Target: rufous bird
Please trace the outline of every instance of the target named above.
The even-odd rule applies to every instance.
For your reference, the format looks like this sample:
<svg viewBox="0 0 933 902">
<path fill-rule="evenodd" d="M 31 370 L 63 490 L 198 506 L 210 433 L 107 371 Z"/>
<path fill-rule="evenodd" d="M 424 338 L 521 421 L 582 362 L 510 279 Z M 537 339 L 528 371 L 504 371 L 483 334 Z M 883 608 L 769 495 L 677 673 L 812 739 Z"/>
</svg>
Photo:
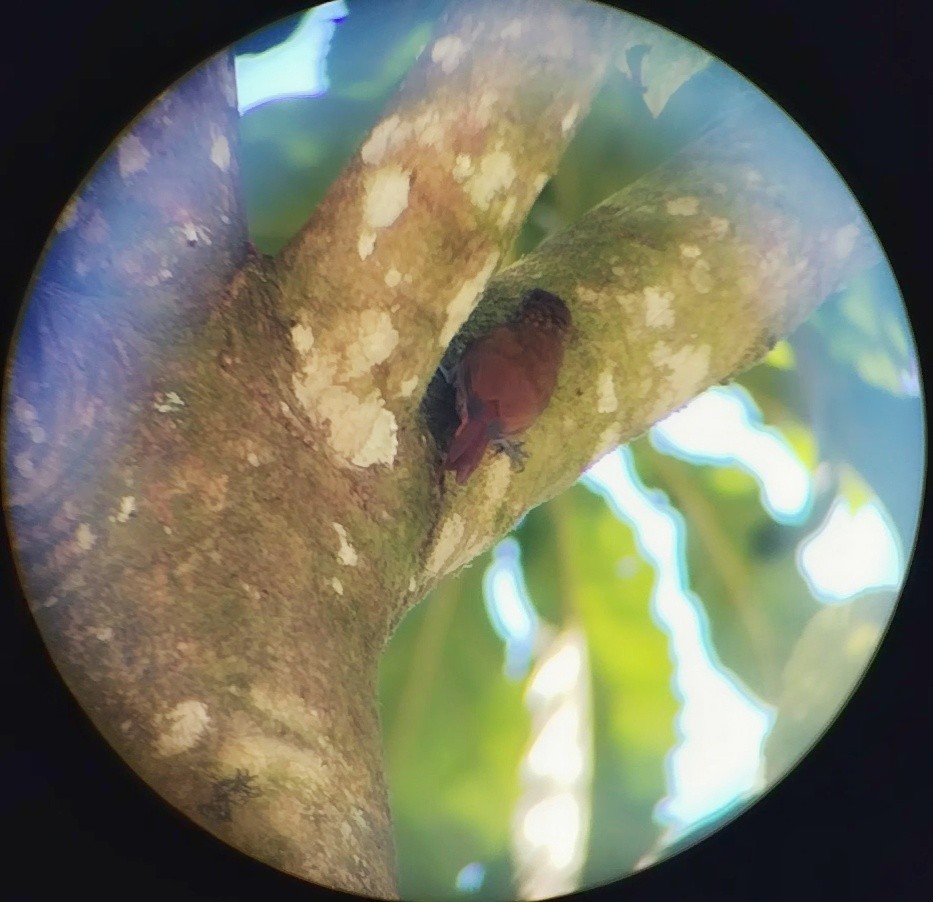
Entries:
<svg viewBox="0 0 933 902">
<path fill-rule="evenodd" d="M 516 468 L 521 468 L 527 455 L 515 438 L 525 432 L 548 405 L 555 387 L 571 322 L 570 312 L 560 297 L 536 287 L 527 293 L 516 313 L 509 321 L 475 340 L 468 346 L 450 376 L 456 387 L 456 404 L 460 422 L 446 454 L 444 469 L 454 471 L 459 485 L 465 482 L 481 462 L 488 445 L 507 454 Z"/>
</svg>

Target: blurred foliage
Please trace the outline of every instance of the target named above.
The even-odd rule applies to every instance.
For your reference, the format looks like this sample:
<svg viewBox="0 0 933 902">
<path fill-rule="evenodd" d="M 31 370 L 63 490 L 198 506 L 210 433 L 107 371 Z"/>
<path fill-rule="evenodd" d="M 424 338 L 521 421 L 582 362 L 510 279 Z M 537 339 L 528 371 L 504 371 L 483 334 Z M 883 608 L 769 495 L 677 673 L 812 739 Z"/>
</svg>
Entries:
<svg viewBox="0 0 933 902">
<path fill-rule="evenodd" d="M 528 740 L 529 724 L 523 703 L 523 685 L 503 678 L 503 646 L 487 619 L 482 597 L 482 577 L 491 556 L 485 554 L 455 580 L 448 581 L 407 615 L 393 638 L 381 664 L 382 719 L 399 863 L 400 892 L 405 899 L 440 899 L 453 897 L 456 874 L 468 863 L 479 860 L 488 870 L 479 898 L 501 899 L 514 897 L 508 856 L 511 813 L 519 794 L 518 765 Z"/>
<path fill-rule="evenodd" d="M 806 622 L 819 607 L 795 564 L 796 543 L 779 546 L 762 555 L 754 546 L 761 525 L 774 522 L 760 504 L 758 484 L 749 476 L 734 469 L 695 465 L 657 452 L 644 440 L 632 445 L 638 472 L 646 485 L 663 490 L 683 516 L 686 533 L 686 566 L 691 588 L 700 598 L 710 622 L 710 638 L 723 664 L 760 698 L 773 703 L 779 691 L 781 669 Z M 723 493 L 720 489 L 722 472 L 730 473 L 731 490 Z M 812 518 L 806 524 L 811 530 L 818 525 Z"/>
<path fill-rule="evenodd" d="M 672 693 L 673 666 L 669 658 L 667 637 L 652 619 L 649 606 L 656 574 L 639 556 L 631 529 L 619 521 L 602 497 L 579 484 L 549 504 L 532 511 L 514 535 L 527 550 L 524 569 L 533 601 L 558 593 L 550 607 L 560 607 L 583 627 L 588 643 L 592 688 L 594 732 L 594 766 L 589 851 L 583 877 L 584 884 L 608 881 L 630 871 L 641 856 L 655 843 L 659 830 L 653 819 L 653 809 L 665 793 L 665 756 L 675 743 L 674 719 L 679 706 Z M 526 538 L 526 530 L 545 531 L 535 521 L 546 522 L 546 530 L 556 537 L 555 554 L 541 554 Z"/>
<path fill-rule="evenodd" d="M 891 610 L 893 595 L 882 593 L 827 607 L 816 603 L 794 559 L 801 538 L 814 531 L 839 493 L 857 505 L 877 495 L 891 514 L 906 552 L 915 534 L 923 460 L 923 429 L 914 346 L 894 279 L 882 264 L 825 304 L 804 326 L 738 380 L 759 406 L 765 423 L 778 429 L 813 477 L 815 504 L 800 524 L 778 525 L 761 505 L 757 481 L 737 467 L 693 465 L 661 453 L 645 437 L 632 445 L 640 478 L 668 495 L 685 520 L 684 577 L 705 611 L 714 655 L 753 693 L 777 706 L 777 719 L 764 753 L 769 781 L 794 763 L 835 715 L 869 660 Z M 504 645 L 493 631 L 483 606 L 482 578 L 491 558 L 488 553 L 409 612 L 386 650 L 381 667 L 382 718 L 403 896 L 410 899 L 452 899 L 459 870 L 475 861 L 486 869 L 477 899 L 515 898 L 509 850 L 513 810 L 520 791 L 518 767 L 528 747 L 530 723 L 522 698 L 527 682 L 504 677 Z M 666 849 L 653 811 L 666 792 L 664 761 L 677 740 L 674 722 L 680 703 L 673 693 L 668 638 L 651 616 L 650 601 L 656 574 L 642 558 L 629 527 L 620 523 L 601 497 L 579 486 L 526 516 L 515 531 L 530 599 L 545 625 L 581 624 L 587 637 L 592 679 L 594 762 L 589 852 L 583 878 L 586 885 L 625 875 L 640 858 Z M 242 118 L 242 161 L 251 234 L 259 249 L 273 254 L 300 228 L 373 125 L 429 35 L 440 1 L 351 2 L 349 16 L 337 26 L 326 65 L 332 86 L 323 97 L 268 102 Z M 729 69 L 715 62 L 684 83 L 654 119 L 639 85 L 613 68 L 554 174 L 532 209 L 511 253 L 519 256 L 673 154 L 744 97 L 750 88 Z M 677 840 L 683 845 L 711 831 L 715 816 Z"/>
<path fill-rule="evenodd" d="M 863 594 L 846 603 L 826 606 L 819 610 L 808 623 L 785 666 L 775 722 L 764 746 L 765 778 L 770 786 L 797 763 L 831 724 L 858 684 L 876 651 L 894 608 L 896 596 L 891 590 Z"/>
</svg>

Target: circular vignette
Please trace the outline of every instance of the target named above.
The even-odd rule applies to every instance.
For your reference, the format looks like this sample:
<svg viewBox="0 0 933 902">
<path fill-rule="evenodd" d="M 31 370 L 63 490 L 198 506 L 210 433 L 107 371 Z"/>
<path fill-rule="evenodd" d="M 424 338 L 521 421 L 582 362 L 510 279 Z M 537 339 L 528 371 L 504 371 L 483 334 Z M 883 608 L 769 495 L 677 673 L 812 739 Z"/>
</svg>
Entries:
<svg viewBox="0 0 933 902">
<path fill-rule="evenodd" d="M 205 724 L 204 717 L 210 714 L 204 715 L 196 699 L 184 698 L 161 715 L 167 725 L 166 729 L 157 734 L 156 744 L 164 753 L 167 749 L 170 757 L 174 757 L 175 750 L 179 745 L 184 746 L 194 737 L 195 742 L 200 734 L 198 724 Z M 100 366 L 100 372 L 88 374 L 85 378 L 93 385 L 95 378 L 101 384 L 107 384 L 110 371 L 106 368 L 110 365 L 118 367 L 126 365 L 121 356 L 119 346 L 114 344 L 115 350 L 103 348 L 99 345 L 95 345 L 95 351 L 102 356 L 95 358 L 95 366 Z M 124 139 L 123 143 L 122 164 L 120 150 L 116 152 L 115 158 L 111 157 L 109 163 L 115 163 L 115 168 L 120 174 L 121 178 L 132 177 L 141 170 L 136 168 L 140 161 L 139 147 Z M 164 415 L 171 415 L 180 411 L 179 402 L 187 406 L 184 396 L 176 392 L 177 402 L 172 395 L 172 390 L 162 392 L 160 398 L 153 397 L 146 400 L 151 400 L 152 410 L 156 413 Z M 77 546 L 77 551 L 92 551 L 96 545 L 98 535 L 89 523 L 87 532 L 80 529 L 86 521 L 82 520 L 74 524 L 75 528 L 70 540 Z M 189 492 L 198 492 L 207 499 L 201 502 L 209 509 L 210 504 L 217 505 L 222 501 L 218 496 L 221 492 L 216 483 L 204 478 L 200 483 L 193 477 L 194 481 L 189 487 Z M 183 270 L 178 273 L 169 266 L 164 268 L 172 270 L 173 278 L 188 280 L 188 284 L 202 283 L 205 278 L 209 280 L 214 269 L 214 258 L 211 258 L 211 263 L 204 271 L 196 267 L 190 272 Z M 198 124 L 206 128 L 205 135 L 198 137 L 196 131 L 192 128 L 191 135 L 192 140 L 199 141 L 207 147 L 207 138 L 210 137 L 211 161 L 215 168 L 223 171 L 223 167 L 217 165 L 217 161 L 214 157 L 225 158 L 222 149 L 214 153 L 220 145 L 215 142 L 215 136 L 210 133 L 209 124 L 206 120 Z M 125 497 L 135 497 L 131 494 L 119 495 L 120 507 L 114 507 L 114 511 L 106 516 L 113 516 L 115 523 L 125 524 L 134 520 L 138 511 L 130 508 L 131 502 L 124 502 Z M 198 235 L 196 223 L 192 223 L 194 230 L 188 228 L 188 221 L 180 221 L 174 225 L 179 231 L 178 237 L 184 240 L 188 247 L 200 247 L 203 243 L 203 235 Z M 222 238 L 219 242 L 213 240 L 213 235 L 208 236 L 211 240 L 207 247 L 216 249 L 208 252 L 220 255 L 222 267 L 225 253 L 231 253 L 226 250 L 230 245 L 236 245 L 238 239 L 224 235 L 224 228 L 219 228 Z M 68 341 L 77 344 L 82 338 L 90 344 L 92 339 L 94 323 L 80 328 L 69 329 L 70 335 Z M 152 292 L 152 297 L 148 299 L 155 309 L 148 312 L 152 319 L 148 322 L 158 323 L 161 329 L 159 318 L 162 309 L 159 305 L 168 301 L 175 302 L 175 298 L 169 299 L 159 296 L 157 292 Z M 38 418 L 32 418 L 29 411 L 25 408 L 20 408 L 20 413 L 24 415 L 18 418 L 28 431 L 35 428 L 42 429 L 44 435 L 46 430 L 46 424 Z M 46 254 L 46 265 L 49 269 L 42 271 L 52 273 L 56 271 L 51 267 L 65 265 L 60 261 L 71 262 L 67 257 L 68 249 L 64 247 L 62 257 L 56 258 L 53 250 Z M 128 240 L 120 244 L 120 237 L 123 233 L 117 229 L 116 250 L 128 256 L 132 256 L 131 251 L 140 249 L 132 247 L 133 242 Z M 69 386 L 69 390 L 74 393 L 71 398 L 80 397 L 81 390 L 88 391 L 79 382 L 72 382 Z M 62 297 L 55 300 L 62 305 L 58 310 L 60 316 L 66 308 L 70 300 L 72 304 L 81 302 L 80 297 L 78 300 Z M 235 768 L 229 776 L 215 778 L 215 782 L 223 783 L 224 780 L 237 780 L 240 774 L 240 769 Z M 81 287 L 88 289 L 81 294 L 90 294 L 100 288 L 100 283 L 89 282 Z M 211 189 L 211 181 L 208 177 L 201 184 L 197 186 L 199 190 L 203 190 L 209 193 Z M 635 74 L 627 60 L 630 67 L 626 76 L 636 85 L 640 78 Z M 133 237 L 138 235 L 138 225 L 128 225 L 126 234 L 129 235 L 131 229 L 135 229 Z M 108 363 L 106 356 L 108 351 L 115 356 L 116 363 Z M 13 466 L 13 470 L 21 475 L 22 467 L 17 468 L 12 456 L 9 461 Z M 209 794 L 209 798 L 200 803 L 207 809 L 214 796 Z M 222 200 L 216 203 L 218 207 L 223 207 L 223 191 L 218 187 L 217 191 Z M 139 269 L 134 270 L 131 265 L 129 269 L 123 268 L 132 276 L 138 275 Z M 77 409 L 80 405 L 69 398 L 67 406 Z M 446 57 L 438 51 L 441 61 L 437 63 L 443 70 L 443 61 Z M 196 317 L 197 311 L 186 310 L 181 311 L 186 315 L 190 314 Z M 43 442 L 35 442 L 35 436 L 31 435 L 29 440 L 34 444 L 42 446 Z M 525 241 L 534 242 L 535 236 L 524 235 Z M 124 301 L 129 287 L 121 286 Z M 71 326 L 77 326 L 75 320 L 70 318 L 65 321 Z M 91 629 L 98 629 L 106 633 L 107 626 L 100 627 L 95 625 Z M 253 466 L 252 462 L 249 457 L 249 450 L 246 454 L 247 465 Z M 333 530 L 338 542 L 342 538 L 339 531 Z M 92 235 L 94 224 L 89 218 L 88 223 Z M 160 249 L 145 248 L 153 253 L 161 253 Z M 179 145 L 184 146 L 183 142 L 176 140 L 172 142 L 176 147 Z M 217 175 L 212 168 L 205 170 L 213 176 Z M 104 312 L 105 317 L 110 315 L 111 311 L 105 307 Z M 178 291 L 179 295 L 183 294 L 184 281 Z M 688 195 L 672 198 L 675 201 L 680 201 L 682 197 L 688 197 Z M 100 279 L 105 279 L 110 277 L 93 274 Z M 144 271 L 147 265 L 145 261 L 140 265 Z M 223 208 L 227 211 L 222 214 L 229 216 L 230 209 Z M 67 678 L 67 667 L 61 667 Z M 568 107 L 564 115 L 569 115 L 571 107 Z M 189 748 L 182 748 L 180 753 L 187 752 Z M 165 742 L 159 745 L 159 739 L 165 738 Z M 48 539 L 48 534 L 42 537 L 43 542 Z M 138 359 L 143 359 L 145 355 L 141 352 Z M 479 197 L 485 197 L 484 193 L 480 190 Z M 121 224 L 121 230 L 126 224 L 126 219 Z M 87 329 L 89 333 L 83 334 L 82 329 Z M 97 641 L 107 641 L 94 636 Z M 116 383 L 111 381 L 110 385 L 111 389 Z M 338 548 L 342 551 L 343 545 L 339 544 Z M 81 255 L 75 253 L 75 260 Z M 85 416 L 92 416 L 86 410 Z M 104 416 L 111 415 L 105 410 Z M 65 514 L 66 520 L 69 514 L 66 510 Z M 125 213 L 129 216 L 133 211 Z M 33 601 L 35 601 L 35 593 L 33 593 Z M 156 286 L 146 286 L 151 289 Z M 38 405 L 32 405 L 38 410 Z M 19 463 L 23 463 L 23 459 L 20 459 Z M 197 485 L 196 489 L 190 486 Z M 908 547 L 911 542 L 908 538 Z M 197 478 L 202 478 L 200 473 Z M 214 492 L 213 500 L 210 499 Z M 350 553 L 345 552 L 345 557 Z M 27 575 L 26 582 L 30 579 Z M 829 714 L 830 718 L 834 710 Z M 105 735 L 108 730 L 104 729 Z M 851 364 L 853 360 L 847 361 Z M 560 125 L 563 125 L 563 118 Z M 149 294 L 147 291 L 142 294 Z M 663 109 L 658 112 L 663 113 Z M 140 139 L 140 143 L 145 143 Z M 672 215 L 682 215 L 676 213 Z M 248 779 L 244 777 L 248 784 Z M 51 517 L 48 522 L 51 523 Z M 86 544 L 90 546 L 85 548 Z"/>
</svg>

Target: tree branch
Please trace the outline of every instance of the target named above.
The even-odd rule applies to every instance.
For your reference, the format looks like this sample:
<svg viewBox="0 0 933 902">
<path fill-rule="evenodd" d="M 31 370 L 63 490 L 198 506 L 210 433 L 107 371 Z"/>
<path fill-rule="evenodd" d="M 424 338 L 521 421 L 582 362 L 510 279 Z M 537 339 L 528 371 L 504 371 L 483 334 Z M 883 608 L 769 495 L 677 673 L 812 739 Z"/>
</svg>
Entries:
<svg viewBox="0 0 933 902">
<path fill-rule="evenodd" d="M 308 223 L 280 255 L 283 314 L 291 323 L 298 368 L 292 382 L 300 413 L 322 428 L 323 445 L 338 467 L 392 466 L 399 451 L 397 431 L 415 429 L 418 401 L 445 348 L 514 239 L 528 211 L 559 159 L 599 84 L 616 30 L 608 11 L 588 3 L 539 0 L 506 4 L 486 0 L 452 4 L 391 106 Z"/>
<path fill-rule="evenodd" d="M 882 255 L 868 222 L 829 164 L 793 123 L 761 95 L 660 168 L 597 206 L 566 232 L 551 239 L 493 279 L 478 308 L 448 352 L 453 359 L 469 339 L 500 319 L 531 287 L 540 286 L 565 298 L 576 326 L 552 403 L 526 436 L 531 459 L 521 474 L 512 474 L 505 459 L 490 459 L 466 487 L 458 490 L 449 480 L 438 525 L 423 564 L 429 585 L 468 562 L 508 531 L 524 512 L 567 488 L 589 464 L 621 443 L 633 439 L 711 385 L 732 378 L 765 355 L 779 338 L 786 336 L 827 296 Z M 426 413 L 442 448 L 446 440 L 442 393 L 427 397 Z"/>
</svg>

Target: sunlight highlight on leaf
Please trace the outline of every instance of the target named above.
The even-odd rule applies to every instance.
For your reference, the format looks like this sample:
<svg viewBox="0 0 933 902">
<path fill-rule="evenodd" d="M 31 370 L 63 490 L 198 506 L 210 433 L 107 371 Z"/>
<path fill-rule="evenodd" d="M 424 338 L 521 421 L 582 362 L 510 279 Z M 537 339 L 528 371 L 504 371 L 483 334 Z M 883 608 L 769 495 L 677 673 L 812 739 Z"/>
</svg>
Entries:
<svg viewBox="0 0 933 902">
<path fill-rule="evenodd" d="M 809 509 L 812 491 L 810 474 L 779 430 L 763 425 L 760 411 L 749 394 L 743 388 L 733 385 L 726 387 L 713 387 L 696 398 L 685 407 L 654 426 L 651 432 L 652 443 L 660 451 L 697 463 L 714 463 L 738 466 L 754 477 L 760 486 L 762 504 L 777 522 L 801 522 Z"/>
<path fill-rule="evenodd" d="M 543 653 L 528 683 L 525 700 L 532 719 L 531 742 L 519 768 L 522 791 L 513 815 L 512 848 L 520 899 L 537 900 L 570 893 L 579 888 L 589 830 L 593 743 L 590 697 L 590 675 L 584 633 L 578 628 L 570 628 L 556 635 Z"/>
<path fill-rule="evenodd" d="M 709 642 L 705 612 L 689 589 L 684 564 L 684 530 L 682 517 L 658 493 L 647 490 L 634 471 L 630 449 L 623 448 L 606 457 L 589 470 L 583 481 L 608 500 L 617 517 L 633 527 L 644 558 L 655 567 L 657 578 L 652 602 L 653 612 L 669 636 L 675 665 L 675 686 L 683 704 L 677 722 L 679 742 L 668 758 L 668 797 L 658 806 L 658 814 L 668 825 L 667 841 L 672 841 L 702 819 L 730 804 L 756 783 L 762 743 L 774 716 L 768 707 L 756 702 L 725 672 Z"/>
<path fill-rule="evenodd" d="M 904 563 L 891 525 L 877 501 L 864 504 L 854 511 L 844 499 L 836 498 L 825 521 L 808 537 L 801 542 L 798 549 L 798 563 L 804 576 L 815 595 L 825 602 L 841 601 L 869 588 L 897 588 L 904 576 Z"/>
</svg>

